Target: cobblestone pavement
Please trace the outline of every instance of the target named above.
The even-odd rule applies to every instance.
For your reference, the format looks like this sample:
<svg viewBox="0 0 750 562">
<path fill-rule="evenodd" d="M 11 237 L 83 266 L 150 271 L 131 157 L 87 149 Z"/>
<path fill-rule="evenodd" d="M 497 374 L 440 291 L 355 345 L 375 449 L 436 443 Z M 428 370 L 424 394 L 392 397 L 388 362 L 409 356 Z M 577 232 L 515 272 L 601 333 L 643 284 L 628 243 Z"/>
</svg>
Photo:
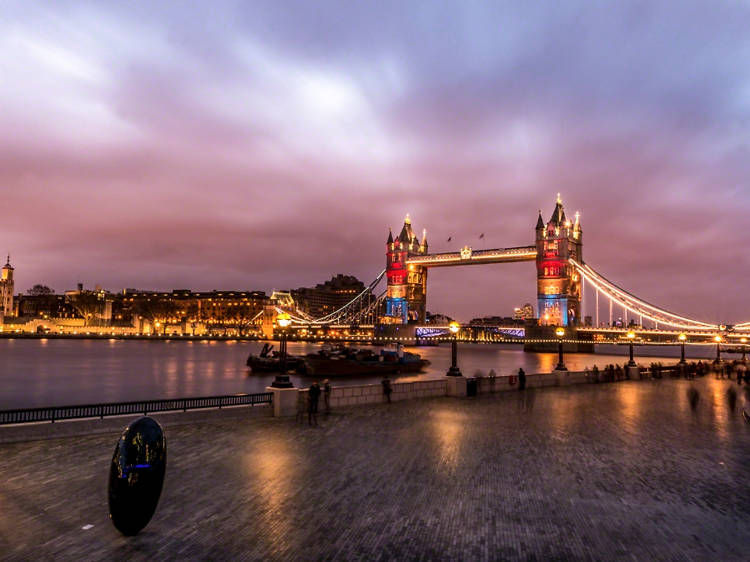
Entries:
<svg viewBox="0 0 750 562">
<path fill-rule="evenodd" d="M 5 560 L 154 559 L 346 560 L 619 559 L 721 560 L 750 559 L 750 427 L 742 421 L 739 408 L 731 412 L 725 392 L 734 382 L 705 378 L 696 382 L 667 380 L 594 385 L 497 394 L 473 399 L 436 398 L 348 409 L 320 418 L 320 428 L 272 418 L 234 419 L 167 428 L 169 455 L 164 492 L 152 522 L 137 537 L 122 537 L 107 518 L 106 475 L 117 434 L 0 445 L 0 557 Z M 686 392 L 693 383 L 701 395 L 696 411 L 690 408 Z"/>
</svg>

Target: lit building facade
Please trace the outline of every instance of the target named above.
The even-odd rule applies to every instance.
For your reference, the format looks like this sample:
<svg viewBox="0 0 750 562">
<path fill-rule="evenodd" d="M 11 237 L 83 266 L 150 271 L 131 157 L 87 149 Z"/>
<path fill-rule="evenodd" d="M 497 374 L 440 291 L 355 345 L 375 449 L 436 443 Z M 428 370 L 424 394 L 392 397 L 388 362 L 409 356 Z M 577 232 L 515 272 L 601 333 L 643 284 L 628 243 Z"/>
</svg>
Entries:
<svg viewBox="0 0 750 562">
<path fill-rule="evenodd" d="M 313 318 L 320 318 L 341 308 L 366 289 L 365 285 L 354 276 L 339 274 L 327 281 L 314 287 L 304 287 L 291 291 L 291 295 L 299 308 Z"/>
<path fill-rule="evenodd" d="M 114 298 L 113 316 L 115 321 L 128 323 L 138 327 L 140 331 L 149 331 L 159 333 L 180 333 L 193 335 L 210 333 L 246 335 L 269 299 L 263 291 L 223 291 L 195 292 L 188 290 L 174 290 L 170 292 L 142 291 L 127 289 Z"/>
<path fill-rule="evenodd" d="M 410 218 L 408 214 L 398 237 L 394 239 L 391 231 L 388 237 L 386 247 L 386 266 L 387 286 L 385 315 L 381 318 L 381 324 L 424 324 L 426 320 L 426 298 L 427 268 L 416 264 L 405 265 L 408 255 L 419 255 L 428 253 L 428 245 L 425 231 L 420 242 L 412 229 Z"/>
<path fill-rule="evenodd" d="M 534 307 L 529 303 L 525 303 L 522 307 L 518 307 L 514 308 L 513 320 L 525 320 L 534 318 Z"/>
<path fill-rule="evenodd" d="M 570 258 L 582 264 L 582 232 L 579 213 L 576 213 L 574 222 L 566 218 L 562 202 L 558 193 L 555 210 L 545 226 L 540 212 L 536 226 L 536 239 L 537 255 L 536 262 L 539 324 L 543 326 L 574 326 L 580 324 L 581 282 L 578 274 L 570 264 Z"/>
</svg>

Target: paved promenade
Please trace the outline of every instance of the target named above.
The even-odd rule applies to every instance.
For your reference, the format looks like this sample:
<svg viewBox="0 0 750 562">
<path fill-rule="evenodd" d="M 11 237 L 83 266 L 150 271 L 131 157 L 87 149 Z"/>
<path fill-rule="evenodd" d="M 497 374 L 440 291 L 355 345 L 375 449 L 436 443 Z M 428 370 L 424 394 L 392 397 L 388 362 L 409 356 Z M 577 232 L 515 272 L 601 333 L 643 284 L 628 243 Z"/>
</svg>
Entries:
<svg viewBox="0 0 750 562">
<path fill-rule="evenodd" d="M 0 557 L 4 560 L 163 560 L 167 559 L 258 560 L 445 560 L 550 559 L 735 560 L 750 559 L 750 427 L 728 405 L 725 392 L 734 382 L 706 378 L 694 382 L 665 380 L 540 389 L 524 395 L 514 392 L 469 399 L 435 398 L 353 408 L 320 417 L 320 428 L 296 424 L 294 420 L 224 415 L 197 425 L 167 426 L 169 453 L 166 481 L 160 504 L 150 524 L 137 537 L 123 538 L 107 519 L 106 475 L 118 433 L 0 445 Z M 691 409 L 686 392 L 693 383 L 701 396 L 695 412 Z"/>
</svg>

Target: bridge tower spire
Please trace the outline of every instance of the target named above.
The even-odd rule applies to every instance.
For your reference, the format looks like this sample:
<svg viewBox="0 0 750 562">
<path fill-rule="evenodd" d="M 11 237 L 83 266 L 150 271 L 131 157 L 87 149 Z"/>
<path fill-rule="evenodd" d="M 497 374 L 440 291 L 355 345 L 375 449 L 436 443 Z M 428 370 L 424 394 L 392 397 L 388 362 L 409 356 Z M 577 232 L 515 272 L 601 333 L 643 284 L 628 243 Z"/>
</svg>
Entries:
<svg viewBox="0 0 750 562">
<path fill-rule="evenodd" d="M 412 228 L 410 217 L 407 213 L 402 229 L 395 239 L 390 231 L 386 246 L 386 266 L 387 286 L 385 315 L 381 318 L 382 324 L 404 324 L 413 323 L 424 324 L 426 319 L 426 294 L 427 268 L 420 265 L 411 264 L 407 266 L 406 262 L 409 256 L 425 254 L 429 251 L 425 231 L 420 242 Z"/>
<path fill-rule="evenodd" d="M 566 218 L 562 199 L 558 193 L 555 209 L 545 226 L 540 214 L 536 225 L 537 265 L 537 281 L 539 324 L 545 326 L 575 326 L 580 324 L 581 282 L 578 274 L 569 263 L 570 258 L 582 264 L 582 229 L 580 223 L 580 214 L 576 212 L 575 223 Z"/>
</svg>

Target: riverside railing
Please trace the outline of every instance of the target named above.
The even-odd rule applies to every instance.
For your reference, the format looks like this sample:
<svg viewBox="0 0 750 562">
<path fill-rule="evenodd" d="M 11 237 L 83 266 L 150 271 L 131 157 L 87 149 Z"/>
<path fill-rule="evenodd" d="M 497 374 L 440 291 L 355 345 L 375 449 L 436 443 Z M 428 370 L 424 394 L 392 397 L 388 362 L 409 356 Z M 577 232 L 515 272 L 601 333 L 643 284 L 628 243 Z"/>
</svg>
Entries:
<svg viewBox="0 0 750 562">
<path fill-rule="evenodd" d="M 137 414 L 146 415 L 150 413 L 172 411 L 227 407 L 249 405 L 272 404 L 272 393 L 256 393 L 254 394 L 240 394 L 217 396 L 138 401 L 38 408 L 9 410 L 0 411 L 0 425 L 39 422 L 53 422 L 63 420 Z"/>
</svg>

